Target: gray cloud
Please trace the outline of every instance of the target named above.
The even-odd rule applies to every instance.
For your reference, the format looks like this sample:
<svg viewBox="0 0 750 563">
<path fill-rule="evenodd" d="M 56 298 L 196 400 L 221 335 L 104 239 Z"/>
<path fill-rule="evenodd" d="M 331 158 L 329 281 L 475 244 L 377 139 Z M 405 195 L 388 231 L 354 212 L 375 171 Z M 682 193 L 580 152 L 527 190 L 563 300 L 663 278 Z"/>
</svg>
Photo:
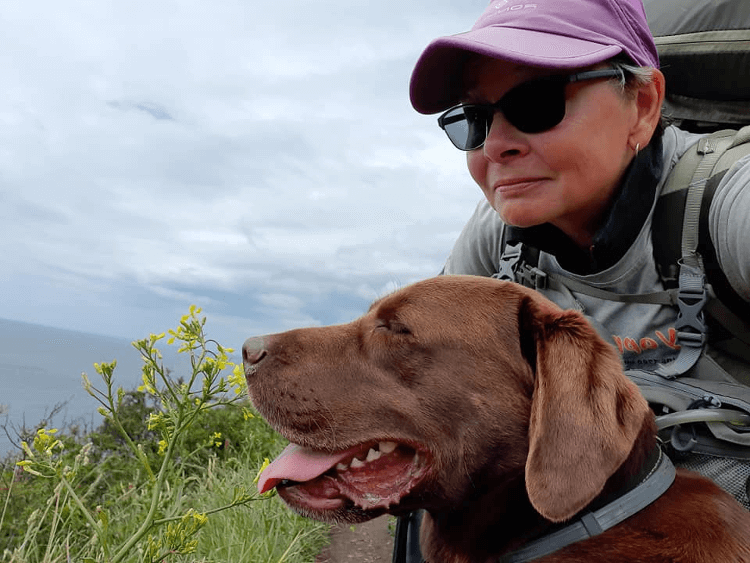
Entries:
<svg viewBox="0 0 750 563">
<path fill-rule="evenodd" d="M 348 320 L 362 313 L 370 300 L 398 286 L 437 273 L 454 240 L 480 195 L 467 174 L 463 156 L 449 146 L 431 117 L 419 116 L 408 104 L 408 81 L 412 66 L 429 39 L 468 28 L 484 7 L 486 0 L 356 4 L 340 0 L 240 2 L 64 2 L 11 0 L 0 15 L 5 57 L 0 58 L 5 93 L 0 100 L 0 288 L 9 298 L 0 303 L 0 317 L 131 338 L 172 327 L 192 302 L 204 307 L 216 337 L 236 346 L 249 334 Z"/>
</svg>

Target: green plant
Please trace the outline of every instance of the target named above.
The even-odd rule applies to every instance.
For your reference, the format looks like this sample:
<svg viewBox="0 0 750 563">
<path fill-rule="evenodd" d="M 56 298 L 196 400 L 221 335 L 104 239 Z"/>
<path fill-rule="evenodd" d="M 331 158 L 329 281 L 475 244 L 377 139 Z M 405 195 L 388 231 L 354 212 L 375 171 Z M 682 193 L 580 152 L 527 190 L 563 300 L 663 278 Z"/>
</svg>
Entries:
<svg viewBox="0 0 750 563">
<path fill-rule="evenodd" d="M 210 515 L 248 505 L 261 498 L 243 485 L 236 485 L 221 506 L 187 507 L 183 499 L 194 497 L 209 461 L 227 457 L 227 450 L 253 440 L 253 433 L 242 429 L 242 423 L 255 424 L 258 420 L 246 404 L 244 378 L 241 367 L 228 360 L 232 351 L 205 337 L 205 317 L 199 318 L 200 310 L 193 306 L 175 330 L 170 330 L 167 345 L 179 344 L 178 352 L 189 356 L 190 374 L 185 380 L 172 377 L 155 345 L 167 335 L 161 333 L 133 343 L 143 357 L 143 384 L 136 392 L 127 392 L 113 384 L 116 361 L 94 365 L 105 386 L 101 391 L 83 374 L 84 389 L 100 403 L 99 411 L 106 420 L 84 445 L 62 436 L 54 429 L 39 429 L 31 444 L 23 442 L 25 459 L 17 463 L 32 479 L 36 496 L 47 497 L 26 515 L 26 531 L 14 549 L 5 552 L 5 559 L 13 562 L 66 560 L 118 562 L 139 560 L 150 563 L 196 551 L 198 535 Z M 278 440 L 263 424 L 255 436 L 278 449 Z M 0 517 L 2 529 L 11 493 L 10 486 Z"/>
</svg>

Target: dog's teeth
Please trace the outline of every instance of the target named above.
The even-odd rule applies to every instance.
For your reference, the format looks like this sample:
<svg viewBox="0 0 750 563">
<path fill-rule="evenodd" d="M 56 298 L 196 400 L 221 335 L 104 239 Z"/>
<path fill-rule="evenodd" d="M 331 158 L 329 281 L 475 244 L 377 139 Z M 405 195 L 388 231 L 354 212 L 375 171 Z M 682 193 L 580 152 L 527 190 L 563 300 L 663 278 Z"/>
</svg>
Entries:
<svg viewBox="0 0 750 563">
<path fill-rule="evenodd" d="M 395 442 L 388 441 L 384 441 L 379 443 L 379 450 L 384 454 L 388 454 L 392 452 L 396 449 L 397 445 Z"/>
<path fill-rule="evenodd" d="M 381 451 L 377 451 L 372 448 L 371 447 L 366 458 L 366 461 L 369 462 L 379 459 L 382 455 Z"/>
<path fill-rule="evenodd" d="M 340 472 L 346 471 L 349 467 L 343 463 L 339 463 L 336 465 L 336 469 Z"/>
<path fill-rule="evenodd" d="M 356 458 L 355 458 L 350 462 L 350 467 L 354 469 L 360 468 L 364 466 L 364 462 Z"/>
</svg>

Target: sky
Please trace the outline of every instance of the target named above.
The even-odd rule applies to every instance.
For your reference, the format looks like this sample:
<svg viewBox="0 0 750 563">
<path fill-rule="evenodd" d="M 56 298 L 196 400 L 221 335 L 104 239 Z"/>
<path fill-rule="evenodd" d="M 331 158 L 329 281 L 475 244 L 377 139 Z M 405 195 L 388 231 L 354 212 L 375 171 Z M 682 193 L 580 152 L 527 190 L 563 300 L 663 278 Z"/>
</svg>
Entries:
<svg viewBox="0 0 750 563">
<path fill-rule="evenodd" d="M 0 318 L 132 339 L 173 328 L 192 303 L 204 309 L 209 334 L 226 346 L 239 347 L 248 336 L 349 321 L 363 313 L 372 300 L 404 285 L 438 273 L 457 236 L 482 195 L 466 171 L 465 155 L 453 148 L 432 117 L 418 114 L 409 105 L 408 81 L 417 58 L 432 38 L 469 29 L 486 5 L 486 0 L 382 0 L 364 3 L 339 0 L 186 0 L 172 1 L 6 0 L 0 13 L 0 283 Z"/>
</svg>

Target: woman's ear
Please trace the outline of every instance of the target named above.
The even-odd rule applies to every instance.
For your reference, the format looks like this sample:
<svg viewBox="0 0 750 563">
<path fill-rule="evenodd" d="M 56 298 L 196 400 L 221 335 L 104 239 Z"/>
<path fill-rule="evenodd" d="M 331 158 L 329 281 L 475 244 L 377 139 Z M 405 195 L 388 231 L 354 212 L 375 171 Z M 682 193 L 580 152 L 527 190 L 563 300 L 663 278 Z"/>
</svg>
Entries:
<svg viewBox="0 0 750 563">
<path fill-rule="evenodd" d="M 636 112 L 636 120 L 631 132 L 629 145 L 635 150 L 637 146 L 643 148 L 649 143 L 661 117 L 662 104 L 664 100 L 666 84 L 664 75 L 657 69 L 653 69 L 652 78 L 649 82 L 638 87 L 634 94 L 634 99 Z"/>
</svg>

